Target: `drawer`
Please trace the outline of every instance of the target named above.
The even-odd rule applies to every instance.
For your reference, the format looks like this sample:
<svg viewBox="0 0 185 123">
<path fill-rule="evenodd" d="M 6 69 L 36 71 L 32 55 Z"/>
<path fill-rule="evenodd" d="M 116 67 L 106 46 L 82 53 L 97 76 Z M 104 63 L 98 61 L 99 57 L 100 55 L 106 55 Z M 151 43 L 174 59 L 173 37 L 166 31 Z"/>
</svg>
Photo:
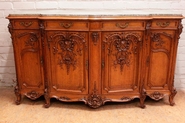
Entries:
<svg viewBox="0 0 185 123">
<path fill-rule="evenodd" d="M 46 21 L 45 26 L 46 24 L 46 29 L 53 29 L 68 30 L 79 30 L 77 31 L 84 30 L 88 30 L 88 22 L 84 21 L 63 21 L 58 20 L 56 21 Z"/>
<path fill-rule="evenodd" d="M 156 20 L 152 21 L 151 29 L 152 28 L 177 28 L 178 24 L 178 21 L 176 20 Z"/>
<path fill-rule="evenodd" d="M 108 22 L 102 22 L 102 30 L 143 30 L 145 27 L 145 22 L 143 21 L 110 21 Z"/>
<path fill-rule="evenodd" d="M 38 20 L 14 20 L 13 23 L 13 28 L 16 29 L 38 29 L 39 27 L 39 25 Z"/>
</svg>

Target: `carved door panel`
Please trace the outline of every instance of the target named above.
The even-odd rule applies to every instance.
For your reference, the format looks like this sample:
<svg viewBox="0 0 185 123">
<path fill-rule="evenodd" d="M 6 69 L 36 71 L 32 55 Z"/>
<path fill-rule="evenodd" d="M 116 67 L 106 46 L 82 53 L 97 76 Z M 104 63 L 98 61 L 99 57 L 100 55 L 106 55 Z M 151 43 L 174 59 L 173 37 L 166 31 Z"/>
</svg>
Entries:
<svg viewBox="0 0 185 123">
<path fill-rule="evenodd" d="M 116 93 L 129 92 L 127 91 L 134 92 L 138 92 L 139 90 L 140 73 L 141 65 L 141 56 L 142 52 L 141 48 L 142 44 L 143 32 L 135 31 L 137 32 L 131 32 L 127 31 L 129 32 L 109 32 L 103 33 L 102 52 L 102 91 L 104 94 L 109 93 Z"/>
<path fill-rule="evenodd" d="M 42 95 L 44 91 L 43 70 L 42 52 L 42 48 L 40 40 L 40 35 L 39 31 L 32 30 L 26 31 L 28 30 L 16 30 L 14 33 L 15 40 L 14 38 L 13 43 L 14 47 L 16 62 L 18 83 L 20 88 L 25 89 L 31 90 L 35 91 L 39 89 L 42 89 Z M 36 92 L 31 92 L 34 93 Z"/>
<path fill-rule="evenodd" d="M 54 93 L 57 92 L 55 91 L 64 93 L 83 94 L 87 94 L 88 92 L 88 33 L 84 32 L 60 32 L 48 31 L 47 34 L 48 45 L 49 47 L 50 65 L 51 81 L 48 86 L 51 87 L 50 91 Z"/>
<path fill-rule="evenodd" d="M 168 90 L 172 83 L 173 75 L 171 72 L 173 66 L 172 63 L 174 49 L 176 45 L 175 38 L 175 31 L 152 31 L 149 38 L 150 40 L 150 42 L 148 42 L 148 57 L 146 61 L 147 68 L 147 80 L 146 87 L 144 88 L 151 90 Z"/>
</svg>

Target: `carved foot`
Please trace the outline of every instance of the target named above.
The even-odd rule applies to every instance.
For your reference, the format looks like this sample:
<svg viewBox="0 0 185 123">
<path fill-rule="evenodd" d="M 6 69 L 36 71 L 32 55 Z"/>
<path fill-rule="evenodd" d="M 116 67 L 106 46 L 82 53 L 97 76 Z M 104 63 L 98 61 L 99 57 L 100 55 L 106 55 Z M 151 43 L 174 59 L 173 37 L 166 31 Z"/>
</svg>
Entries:
<svg viewBox="0 0 185 123">
<path fill-rule="evenodd" d="M 15 102 L 17 106 L 18 105 L 21 103 L 21 95 L 16 95 L 16 99 L 17 98 Z"/>
<path fill-rule="evenodd" d="M 46 102 L 44 105 L 45 108 L 49 108 L 50 106 L 50 102 Z"/>
<path fill-rule="evenodd" d="M 19 92 L 18 86 L 16 86 L 14 91 L 16 96 L 16 100 L 15 102 L 18 106 L 21 102 L 21 97 L 22 97 L 20 93 Z"/>
<path fill-rule="evenodd" d="M 145 108 L 146 107 L 144 103 L 144 102 L 146 98 L 146 92 L 143 88 L 141 91 L 140 98 L 140 106 L 141 108 Z"/>
<path fill-rule="evenodd" d="M 173 89 L 170 96 L 169 97 L 169 101 L 171 106 L 174 106 L 175 104 L 175 102 L 173 100 L 177 92 L 176 89 Z"/>
<path fill-rule="evenodd" d="M 45 108 L 49 108 L 50 106 L 50 97 L 49 97 L 47 89 L 45 89 L 45 95 L 44 93 L 45 102 L 44 106 Z"/>
<path fill-rule="evenodd" d="M 49 108 L 50 106 L 50 98 L 49 97 L 45 95 L 44 98 L 45 96 L 45 102 L 44 106 L 45 108 Z"/>
<path fill-rule="evenodd" d="M 146 107 L 144 103 L 144 102 L 146 98 L 146 96 L 142 96 L 144 97 L 140 97 L 140 106 L 141 108 L 145 108 Z"/>
</svg>

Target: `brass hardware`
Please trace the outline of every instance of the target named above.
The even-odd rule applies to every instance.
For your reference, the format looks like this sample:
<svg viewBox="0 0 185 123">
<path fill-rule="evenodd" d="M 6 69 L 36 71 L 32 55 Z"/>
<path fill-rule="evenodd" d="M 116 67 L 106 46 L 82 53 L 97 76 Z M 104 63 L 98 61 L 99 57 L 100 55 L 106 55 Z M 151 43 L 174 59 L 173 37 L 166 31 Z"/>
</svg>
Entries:
<svg viewBox="0 0 185 123">
<path fill-rule="evenodd" d="M 27 27 L 31 26 L 33 23 L 34 22 L 20 22 L 20 25 Z"/>
<path fill-rule="evenodd" d="M 156 22 L 156 25 L 161 27 L 164 28 L 168 26 L 169 26 L 170 22 Z"/>
<path fill-rule="evenodd" d="M 116 26 L 122 29 L 125 29 L 127 26 L 128 28 L 129 22 L 127 22 L 124 24 L 116 23 Z"/>
<path fill-rule="evenodd" d="M 70 22 L 68 23 L 60 23 L 60 25 L 66 29 L 70 28 L 73 24 L 74 23 Z"/>
</svg>

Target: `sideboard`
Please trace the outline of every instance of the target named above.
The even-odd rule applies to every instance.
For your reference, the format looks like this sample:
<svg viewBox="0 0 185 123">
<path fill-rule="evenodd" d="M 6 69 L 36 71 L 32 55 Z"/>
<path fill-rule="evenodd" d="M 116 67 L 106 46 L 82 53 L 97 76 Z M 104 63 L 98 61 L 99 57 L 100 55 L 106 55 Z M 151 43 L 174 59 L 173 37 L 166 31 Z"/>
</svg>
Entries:
<svg viewBox="0 0 185 123">
<path fill-rule="evenodd" d="M 182 27 L 181 20 L 183 19 L 182 15 L 117 15 L 111 16 L 107 15 L 103 16 L 99 15 L 70 15 L 18 14 L 12 14 L 7 17 L 10 22 L 8 26 L 11 35 L 14 51 L 17 80 L 17 84 L 15 88 L 16 104 L 20 104 L 23 95 L 33 100 L 37 99 L 41 96 L 45 96 L 45 107 L 50 107 L 50 98 L 55 98 L 61 101 L 68 102 L 81 101 L 93 108 L 97 108 L 103 105 L 107 102 L 125 102 L 130 101 L 136 98 L 140 98 L 140 107 L 145 108 L 144 102 L 147 95 L 154 100 L 160 100 L 165 96 L 169 96 L 169 104 L 174 105 L 173 99 L 177 92 L 174 86 L 174 74 L 178 43 L 179 38 L 182 31 Z"/>
</svg>

